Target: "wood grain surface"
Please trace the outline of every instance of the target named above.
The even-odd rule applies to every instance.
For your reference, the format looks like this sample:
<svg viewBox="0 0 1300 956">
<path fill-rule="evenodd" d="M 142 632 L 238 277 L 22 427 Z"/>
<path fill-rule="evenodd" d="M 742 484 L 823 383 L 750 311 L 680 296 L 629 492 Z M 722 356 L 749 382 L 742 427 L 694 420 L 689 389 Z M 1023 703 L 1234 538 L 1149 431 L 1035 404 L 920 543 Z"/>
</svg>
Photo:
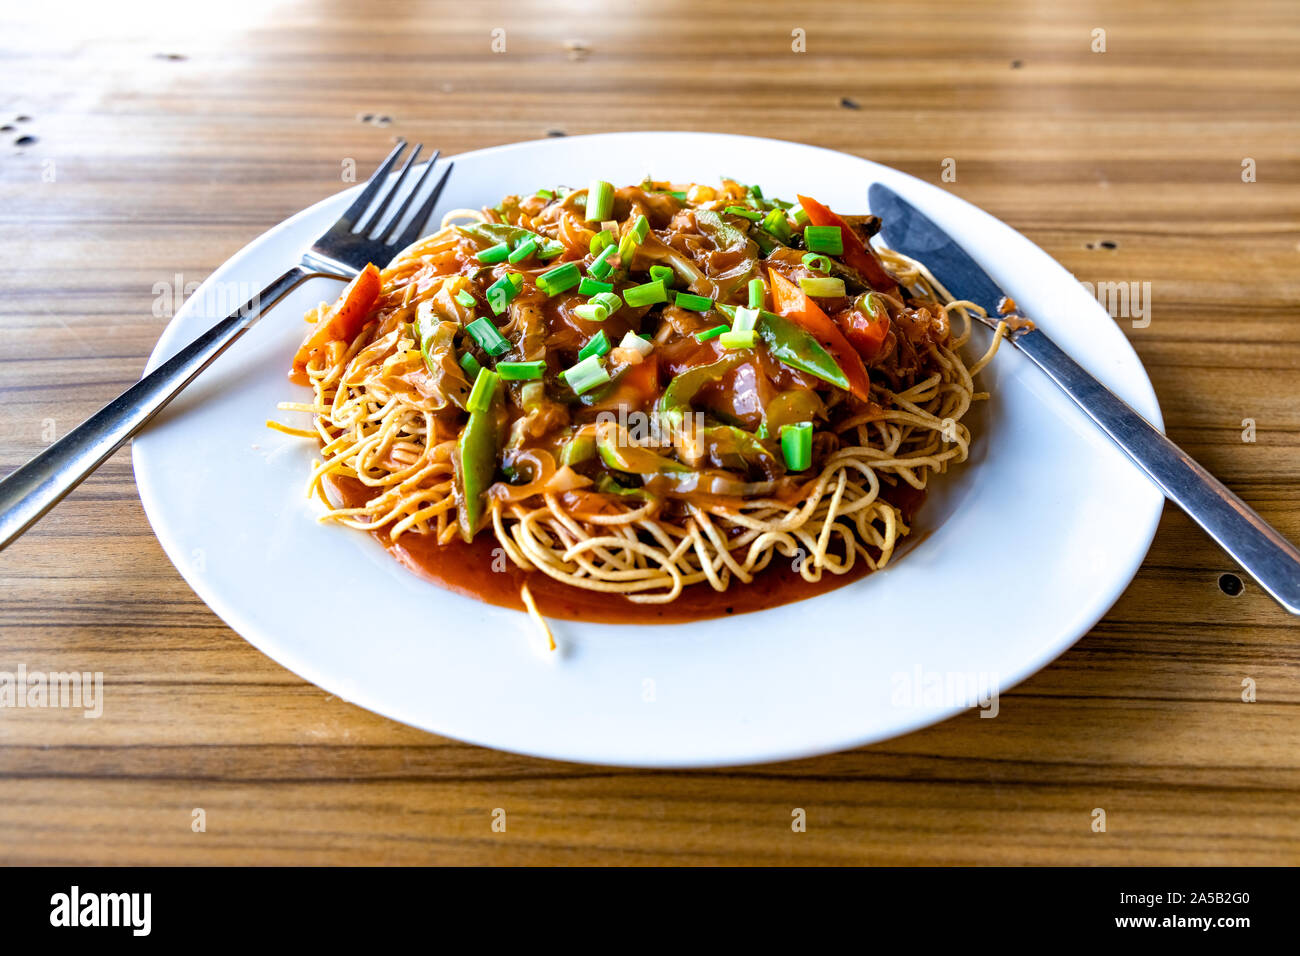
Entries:
<svg viewBox="0 0 1300 956">
<path fill-rule="evenodd" d="M 1300 7 L 1292 2 L 903 3 L 529 2 L 508 3 L 6 4 L 0 46 L 0 473 L 18 466 L 136 379 L 168 316 L 155 314 L 155 283 L 198 282 L 262 230 L 338 189 L 344 158 L 369 168 L 399 135 L 458 151 L 540 137 L 613 130 L 680 128 L 778 136 L 862 155 L 938 183 L 1011 223 L 1085 281 L 1151 283 L 1150 324 L 1117 319 L 1150 370 L 1171 435 L 1292 539 L 1300 541 Z M 811 760 L 713 772 L 644 772 L 562 764 L 492 752 L 400 726 L 335 699 L 268 660 L 222 624 L 177 575 L 145 522 L 124 450 L 0 558 L 0 669 L 103 671 L 106 705 L 100 720 L 69 709 L 0 709 L 0 861 L 11 863 L 1300 864 L 1300 629 L 1250 581 L 1232 597 L 1232 565 L 1179 511 L 1167 509 L 1142 571 L 1112 611 L 1066 655 L 1003 697 L 996 721 L 972 713 L 880 745 Z M 808 832 L 791 832 L 792 809 L 805 808 Z M 493 809 L 507 810 L 507 832 L 492 832 Z M 491 51 L 493 29 L 505 29 L 506 52 Z M 1106 810 L 1107 832 L 1093 832 L 1094 808 Z M 193 809 L 206 811 L 206 832 L 192 831 Z M 956 181 L 942 182 L 944 160 L 955 160 Z"/>
</svg>

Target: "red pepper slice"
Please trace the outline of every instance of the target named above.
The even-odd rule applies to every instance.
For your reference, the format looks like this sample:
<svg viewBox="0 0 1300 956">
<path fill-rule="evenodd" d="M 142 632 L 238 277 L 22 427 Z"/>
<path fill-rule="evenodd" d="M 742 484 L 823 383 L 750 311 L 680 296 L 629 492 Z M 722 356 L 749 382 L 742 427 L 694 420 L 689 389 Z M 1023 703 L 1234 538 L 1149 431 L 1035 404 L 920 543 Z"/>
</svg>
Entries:
<svg viewBox="0 0 1300 956">
<path fill-rule="evenodd" d="M 372 264 L 368 264 L 364 270 L 347 286 L 333 307 L 318 320 L 303 342 L 294 358 L 290 379 L 299 384 L 307 384 L 305 370 L 312 354 L 332 341 L 351 342 L 361 330 L 380 295 L 381 285 L 379 270 Z"/>
<path fill-rule="evenodd" d="M 849 392 L 863 401 L 869 401 L 870 384 L 862 359 L 840 330 L 802 289 L 776 270 L 769 268 L 769 282 L 776 312 L 805 328 L 828 350 L 844 372 L 849 384 Z"/>
<path fill-rule="evenodd" d="M 869 247 L 843 219 L 824 205 L 811 198 L 797 195 L 800 205 L 808 217 L 810 224 L 818 226 L 840 226 L 844 252 L 841 257 L 846 264 L 860 273 L 876 291 L 897 293 L 897 282 L 886 270 Z"/>
</svg>

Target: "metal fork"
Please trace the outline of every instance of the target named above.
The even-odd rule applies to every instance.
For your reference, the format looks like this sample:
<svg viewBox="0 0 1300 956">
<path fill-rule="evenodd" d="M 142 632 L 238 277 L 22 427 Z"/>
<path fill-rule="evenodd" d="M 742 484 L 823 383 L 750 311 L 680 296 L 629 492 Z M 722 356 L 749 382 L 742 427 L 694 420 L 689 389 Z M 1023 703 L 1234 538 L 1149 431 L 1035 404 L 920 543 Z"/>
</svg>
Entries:
<svg viewBox="0 0 1300 956">
<path fill-rule="evenodd" d="M 423 146 L 416 145 L 391 186 L 386 181 L 408 144 L 400 139 L 346 212 L 304 252 L 299 263 L 271 283 L 245 305 L 200 336 L 53 445 L 0 482 L 0 550 L 17 538 L 145 425 L 267 311 L 301 283 L 312 278 L 351 279 L 371 262 L 381 267 L 420 236 L 455 164 L 449 163 L 425 200 L 418 206 L 405 229 L 398 232 L 401 221 L 429 177 L 440 154 L 436 150 L 415 183 L 377 237 L 372 237 L 414 166 Z"/>
</svg>

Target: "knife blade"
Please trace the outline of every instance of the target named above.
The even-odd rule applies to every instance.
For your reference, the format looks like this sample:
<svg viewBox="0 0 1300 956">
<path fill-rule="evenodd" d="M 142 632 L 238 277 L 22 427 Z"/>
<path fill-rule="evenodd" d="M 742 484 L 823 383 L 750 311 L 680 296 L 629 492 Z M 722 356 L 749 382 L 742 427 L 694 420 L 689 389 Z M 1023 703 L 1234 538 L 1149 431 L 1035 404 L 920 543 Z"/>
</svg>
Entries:
<svg viewBox="0 0 1300 956">
<path fill-rule="evenodd" d="M 895 192 L 882 184 L 873 182 L 868 191 L 868 201 L 872 214 L 882 220 L 882 237 L 889 248 L 922 262 L 943 285 L 960 299 L 967 299 L 983 307 L 989 315 L 996 316 L 1005 293 L 971 257 L 950 237 L 927 217 Z"/>
<path fill-rule="evenodd" d="M 1092 419 L 1147 476 L 1275 599 L 1292 614 L 1300 614 L 1300 551 L 1231 491 L 1056 345 L 1040 327 L 1027 326 L 1008 333 L 1006 338 L 1042 370 Z M 882 220 L 882 237 L 889 248 L 922 262 L 956 299 L 970 300 L 987 310 L 991 317 L 980 320 L 995 327 L 1005 293 L 959 244 L 925 215 L 884 184 L 874 183 L 867 190 L 871 212 Z M 1003 314 L 1023 316 L 1017 309 Z"/>
</svg>

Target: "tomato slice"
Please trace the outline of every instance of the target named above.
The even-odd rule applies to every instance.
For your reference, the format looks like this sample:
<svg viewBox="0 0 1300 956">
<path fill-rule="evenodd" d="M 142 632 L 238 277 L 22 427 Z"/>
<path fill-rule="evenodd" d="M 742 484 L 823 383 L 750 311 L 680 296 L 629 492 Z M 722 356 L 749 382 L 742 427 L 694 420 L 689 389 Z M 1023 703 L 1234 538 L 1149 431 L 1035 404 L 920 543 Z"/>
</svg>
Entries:
<svg viewBox="0 0 1300 956">
<path fill-rule="evenodd" d="M 853 308 L 836 314 L 833 319 L 844 331 L 845 336 L 865 361 L 870 362 L 879 354 L 890 329 L 890 319 L 887 313 L 882 317 L 869 317 Z"/>
<path fill-rule="evenodd" d="M 635 392 L 642 405 L 649 403 L 659 393 L 658 380 L 658 355 L 650 354 L 639 363 L 629 366 L 619 378 L 619 384 Z"/>
</svg>

